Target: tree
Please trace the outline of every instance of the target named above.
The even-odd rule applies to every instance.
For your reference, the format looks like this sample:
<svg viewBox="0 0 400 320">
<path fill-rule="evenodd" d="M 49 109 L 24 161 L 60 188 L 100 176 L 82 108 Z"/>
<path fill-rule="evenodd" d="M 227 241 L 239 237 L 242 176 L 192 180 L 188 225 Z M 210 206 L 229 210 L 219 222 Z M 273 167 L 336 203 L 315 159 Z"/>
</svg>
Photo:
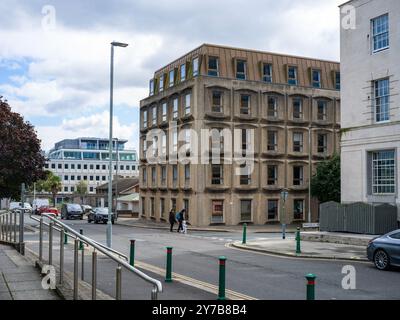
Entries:
<svg viewBox="0 0 400 320">
<path fill-rule="evenodd" d="M 46 171 L 45 174 L 45 180 L 42 180 L 38 181 L 37 186 L 37 190 L 39 191 L 43 191 L 43 190 L 52 194 L 53 200 L 53 205 L 56 206 L 56 197 L 58 193 L 62 190 L 62 185 L 61 180 L 59 176 L 54 175 L 54 173 L 50 171 Z"/>
<path fill-rule="evenodd" d="M 316 174 L 312 177 L 311 184 L 311 192 L 312 196 L 316 197 L 321 203 L 331 201 L 340 202 L 341 198 L 341 180 L 340 161 L 340 157 L 337 153 L 333 157 L 318 164 Z"/>
<path fill-rule="evenodd" d="M 75 193 L 79 195 L 81 198 L 81 202 L 83 205 L 84 201 L 84 197 L 87 195 L 88 191 L 88 183 L 85 181 L 80 181 L 76 186 L 76 191 Z"/>
<path fill-rule="evenodd" d="M 33 126 L 29 122 L 25 122 L 22 116 L 17 113 L 11 111 L 11 108 L 6 101 L 3 101 L 0 95 L 0 198 L 10 198 L 19 199 L 21 183 L 25 183 L 27 187 L 31 185 L 36 181 L 43 178 L 43 169 L 45 162 L 45 157 L 42 155 L 40 141 Z"/>
</svg>

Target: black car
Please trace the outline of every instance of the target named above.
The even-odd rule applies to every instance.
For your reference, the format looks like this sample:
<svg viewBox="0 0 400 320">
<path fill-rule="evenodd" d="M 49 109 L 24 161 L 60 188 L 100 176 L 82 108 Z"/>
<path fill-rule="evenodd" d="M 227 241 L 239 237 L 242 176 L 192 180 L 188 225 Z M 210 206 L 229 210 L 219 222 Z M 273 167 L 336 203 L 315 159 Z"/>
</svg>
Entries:
<svg viewBox="0 0 400 320">
<path fill-rule="evenodd" d="M 88 223 L 91 223 L 92 221 L 97 224 L 98 223 L 102 222 L 103 223 L 107 223 L 108 221 L 109 214 L 108 212 L 108 208 L 94 208 L 88 215 Z M 114 224 L 115 216 L 112 212 L 111 219 L 112 224 Z"/>
<path fill-rule="evenodd" d="M 83 215 L 84 213 L 80 205 L 76 204 L 63 204 L 61 210 L 61 219 L 64 219 L 68 220 L 72 218 L 74 219 L 78 219 L 82 220 L 83 219 Z"/>
</svg>

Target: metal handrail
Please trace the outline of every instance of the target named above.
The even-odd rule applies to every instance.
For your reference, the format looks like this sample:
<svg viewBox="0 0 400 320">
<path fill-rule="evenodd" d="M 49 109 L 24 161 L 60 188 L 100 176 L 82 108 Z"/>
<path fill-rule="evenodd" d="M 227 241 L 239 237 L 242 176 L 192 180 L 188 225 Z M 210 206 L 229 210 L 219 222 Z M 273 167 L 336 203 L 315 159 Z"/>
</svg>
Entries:
<svg viewBox="0 0 400 320">
<path fill-rule="evenodd" d="M 17 244 L 17 222 L 18 212 L 14 210 L 10 211 L 11 210 L 1 210 L 0 213 L 0 240 L 10 244 Z"/>
<path fill-rule="evenodd" d="M 91 241 L 113 253 L 118 256 L 125 259 L 126 261 L 130 261 L 129 260 L 128 256 L 112 248 L 110 248 L 103 244 L 92 239 L 91 240 Z M 76 236 L 72 234 L 66 233 L 65 232 L 65 236 L 75 239 L 76 239 Z M 40 223 L 40 219 L 31 215 L 30 214 L 30 218 Z M 57 227 L 53 226 L 53 227 L 56 231 L 61 232 L 61 229 Z M 51 225 L 43 221 L 43 224 L 48 227 Z M 54 216 L 51 214 L 44 214 L 48 216 Z"/>
<path fill-rule="evenodd" d="M 121 299 L 121 267 L 123 267 L 129 271 L 134 273 L 147 282 L 152 284 L 153 288 L 151 292 L 151 300 L 157 300 L 158 293 L 163 291 L 162 285 L 160 281 L 152 278 L 129 264 L 128 262 L 114 256 L 117 255 L 125 258 L 128 260 L 126 256 L 111 248 L 109 248 L 79 233 L 67 225 L 54 218 L 54 216 L 50 214 L 42 214 L 40 220 L 34 217 L 30 217 L 34 220 L 39 221 L 40 225 L 39 257 L 39 261 L 42 261 L 43 251 L 43 225 L 49 225 L 49 264 L 52 265 L 52 249 L 53 229 L 60 232 L 60 283 L 62 283 L 63 272 L 64 250 L 63 237 L 67 234 L 75 239 L 74 248 L 74 299 L 78 299 L 78 252 L 80 243 L 85 243 L 95 249 L 92 254 L 92 300 L 96 299 L 97 259 L 97 254 L 96 250 L 102 253 L 114 261 L 118 264 L 116 282 L 116 299 Z M 82 281 L 84 276 L 84 253 L 82 249 Z M 45 224 L 44 217 L 50 220 L 50 224 Z"/>
</svg>

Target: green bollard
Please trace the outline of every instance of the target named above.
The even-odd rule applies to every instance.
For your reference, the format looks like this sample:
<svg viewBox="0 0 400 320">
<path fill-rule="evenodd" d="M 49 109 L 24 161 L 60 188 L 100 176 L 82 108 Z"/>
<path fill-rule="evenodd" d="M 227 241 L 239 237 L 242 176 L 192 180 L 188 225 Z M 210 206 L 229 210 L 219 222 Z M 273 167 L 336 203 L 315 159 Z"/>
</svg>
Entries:
<svg viewBox="0 0 400 320">
<path fill-rule="evenodd" d="M 133 266 L 134 266 L 135 252 L 135 240 L 131 240 L 130 243 L 130 265 Z"/>
<path fill-rule="evenodd" d="M 243 225 L 243 237 L 242 244 L 246 244 L 247 240 L 247 225 L 245 222 Z"/>
<path fill-rule="evenodd" d="M 315 300 L 315 282 L 316 276 L 313 274 L 308 274 L 307 276 L 306 274 L 307 284 L 307 300 Z"/>
<path fill-rule="evenodd" d="M 172 247 L 167 247 L 167 258 L 166 275 L 165 282 L 172 282 Z"/>
<path fill-rule="evenodd" d="M 64 244 L 68 244 L 68 233 L 67 235 L 68 231 L 66 230 L 65 229 L 64 236 Z"/>
<path fill-rule="evenodd" d="M 222 256 L 220 257 L 219 258 L 219 285 L 218 300 L 226 300 L 225 291 L 226 284 L 225 280 L 226 274 L 226 257 Z"/>
<path fill-rule="evenodd" d="M 300 234 L 300 229 L 298 226 L 296 234 L 296 254 L 301 254 L 301 246 L 300 241 L 301 243 Z"/>
<path fill-rule="evenodd" d="M 83 242 L 81 241 L 80 240 L 79 249 L 80 250 L 84 250 Z M 83 231 L 84 230 L 80 229 L 80 234 L 83 235 Z"/>
</svg>

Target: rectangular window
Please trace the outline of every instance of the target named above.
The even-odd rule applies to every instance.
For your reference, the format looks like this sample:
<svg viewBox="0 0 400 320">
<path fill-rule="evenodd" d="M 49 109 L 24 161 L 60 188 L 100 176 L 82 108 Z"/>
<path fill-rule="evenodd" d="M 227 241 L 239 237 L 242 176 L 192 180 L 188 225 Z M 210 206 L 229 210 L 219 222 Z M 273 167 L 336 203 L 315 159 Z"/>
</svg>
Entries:
<svg viewBox="0 0 400 320">
<path fill-rule="evenodd" d="M 150 199 L 150 213 L 151 217 L 154 217 L 155 215 L 155 198 L 153 197 L 151 198 Z"/>
<path fill-rule="evenodd" d="M 303 118 L 303 100 L 300 98 L 297 98 L 293 99 L 293 119 L 298 120 L 304 119 Z"/>
<path fill-rule="evenodd" d="M 190 181 L 190 164 L 186 164 L 184 168 L 185 168 L 185 183 L 189 183 Z"/>
<path fill-rule="evenodd" d="M 327 102 L 325 101 L 321 101 L 321 100 L 317 102 L 317 120 L 322 121 L 326 121 L 327 119 Z"/>
<path fill-rule="evenodd" d="M 185 115 L 187 115 L 191 113 L 191 94 L 189 93 L 185 95 Z"/>
<path fill-rule="evenodd" d="M 171 200 L 171 208 L 175 210 L 176 210 L 176 200 L 177 199 L 173 198 Z"/>
<path fill-rule="evenodd" d="M 64 192 L 68 192 L 68 187 L 64 187 Z"/>
<path fill-rule="evenodd" d="M 293 134 L 293 152 L 303 152 L 303 133 L 296 132 L 294 133 Z"/>
<path fill-rule="evenodd" d="M 71 164 L 71 169 L 74 170 L 75 168 L 75 164 Z"/>
<path fill-rule="evenodd" d="M 69 169 L 69 165 L 68 164 L 64 164 L 64 169 Z"/>
<path fill-rule="evenodd" d="M 160 76 L 159 85 L 159 92 L 162 92 L 164 89 L 164 78 L 165 78 L 164 74 Z"/>
<path fill-rule="evenodd" d="M 162 155 L 166 155 L 167 151 L 167 136 L 165 132 L 164 133 L 162 136 L 162 141 L 161 146 L 162 150 L 160 151 L 162 151 Z"/>
<path fill-rule="evenodd" d="M 182 82 L 186 80 L 186 65 L 185 63 L 181 65 L 180 70 L 180 81 Z"/>
<path fill-rule="evenodd" d="M 268 98 L 267 115 L 270 118 L 277 118 L 278 114 L 277 106 L 277 102 L 278 102 L 276 97 L 269 96 Z"/>
<path fill-rule="evenodd" d="M 157 125 L 157 108 L 155 105 L 152 110 L 152 124 L 153 126 Z"/>
<path fill-rule="evenodd" d="M 147 110 L 144 110 L 143 113 L 143 128 L 147 128 Z"/>
<path fill-rule="evenodd" d="M 248 168 L 246 164 L 244 164 L 240 166 L 241 168 L 241 173 L 245 173 L 240 175 L 240 185 L 250 185 L 251 183 L 251 174 L 248 173 L 249 168 Z"/>
<path fill-rule="evenodd" d="M 321 72 L 322 71 L 313 69 L 312 72 L 312 86 L 315 88 L 321 88 Z"/>
<path fill-rule="evenodd" d="M 212 171 L 212 185 L 222 185 L 223 183 L 223 165 L 211 165 Z"/>
<path fill-rule="evenodd" d="M 288 68 L 288 84 L 291 85 L 297 85 L 297 67 L 291 66 L 289 67 Z"/>
<path fill-rule="evenodd" d="M 270 199 L 269 201 L 268 199 L 268 215 L 267 217 L 269 221 L 272 220 L 278 220 L 278 210 L 279 206 L 278 205 L 279 201 L 274 199 Z"/>
<path fill-rule="evenodd" d="M 395 194 L 396 190 L 396 173 L 395 150 L 388 150 L 386 151 L 378 151 L 372 153 L 372 184 L 373 194 L 379 195 L 380 194 Z"/>
<path fill-rule="evenodd" d="M 175 130 L 173 133 L 173 152 L 176 153 L 178 152 L 178 132 Z"/>
<path fill-rule="evenodd" d="M 143 168 L 143 174 L 142 179 L 143 183 L 146 183 L 147 181 L 147 169 L 145 168 Z"/>
<path fill-rule="evenodd" d="M 62 169 L 62 164 L 58 164 L 58 169 Z"/>
<path fill-rule="evenodd" d="M 341 79 L 340 72 L 335 72 L 335 88 L 338 90 L 342 89 L 341 88 Z"/>
<path fill-rule="evenodd" d="M 160 217 L 165 218 L 165 198 L 160 198 Z"/>
<path fill-rule="evenodd" d="M 277 131 L 268 131 L 268 141 L 267 150 L 270 151 L 276 151 L 278 150 L 277 135 Z"/>
<path fill-rule="evenodd" d="M 162 166 L 161 169 L 161 184 L 164 185 L 166 184 L 167 172 L 166 166 Z"/>
<path fill-rule="evenodd" d="M 244 60 L 237 60 L 236 63 L 236 77 L 237 79 L 246 80 L 247 66 L 247 62 Z"/>
<path fill-rule="evenodd" d="M 219 76 L 219 61 L 218 57 L 209 57 L 208 60 L 208 75 L 211 76 Z"/>
<path fill-rule="evenodd" d="M 70 190 L 72 191 L 70 192 L 75 192 L 75 187 L 71 186 Z"/>
<path fill-rule="evenodd" d="M 155 185 L 156 181 L 156 169 L 157 168 L 153 167 L 152 166 L 151 171 L 152 184 Z"/>
<path fill-rule="evenodd" d="M 189 199 L 184 199 L 183 202 L 183 207 L 185 210 L 184 219 L 187 221 L 189 221 L 190 213 Z"/>
<path fill-rule="evenodd" d="M 169 73 L 169 87 L 170 87 L 174 86 L 175 80 L 175 70 L 171 70 Z"/>
<path fill-rule="evenodd" d="M 267 169 L 268 175 L 267 179 L 267 183 L 269 186 L 273 186 L 277 185 L 278 179 L 278 167 L 275 165 L 268 165 Z"/>
<path fill-rule="evenodd" d="M 376 122 L 390 121 L 390 108 L 389 99 L 390 95 L 389 88 L 389 79 L 381 79 L 383 80 L 378 80 L 374 82 L 375 107 L 376 118 Z"/>
<path fill-rule="evenodd" d="M 167 122 L 167 104 L 165 101 L 162 105 L 162 122 Z"/>
<path fill-rule="evenodd" d="M 270 64 L 264 63 L 263 66 L 263 81 L 269 83 L 273 82 L 272 81 L 272 65 Z"/>
<path fill-rule="evenodd" d="M 71 181 L 75 181 L 75 176 L 73 175 L 71 175 Z"/>
<path fill-rule="evenodd" d="M 245 115 L 249 115 L 250 113 L 250 95 L 241 95 L 240 98 L 240 114 Z"/>
<path fill-rule="evenodd" d="M 303 220 L 304 218 L 304 200 L 302 199 L 294 199 L 293 205 L 294 215 L 294 220 Z"/>
<path fill-rule="evenodd" d="M 146 212 L 146 204 L 145 206 L 146 202 L 146 198 L 142 197 L 141 200 L 142 212 L 142 216 L 145 216 Z"/>
<path fill-rule="evenodd" d="M 68 181 L 68 177 L 69 179 L 68 175 L 65 175 L 64 177 L 64 181 Z"/>
<path fill-rule="evenodd" d="M 150 96 L 154 95 L 154 79 L 151 79 L 149 83 L 149 94 Z"/>
<path fill-rule="evenodd" d="M 317 149 L 318 153 L 326 153 L 327 151 L 327 134 L 318 134 L 318 139 L 317 137 L 318 143 Z"/>
<path fill-rule="evenodd" d="M 246 152 L 250 143 L 250 130 L 244 129 L 241 130 L 242 153 L 245 155 Z"/>
<path fill-rule="evenodd" d="M 178 169 L 177 165 L 173 165 L 172 168 L 172 178 L 174 185 L 177 182 L 178 178 Z"/>
<path fill-rule="evenodd" d="M 199 72 L 199 58 L 197 57 L 193 59 L 192 63 L 193 77 L 194 77 L 198 76 Z"/>
<path fill-rule="evenodd" d="M 55 164 L 51 164 L 51 168 L 54 169 L 56 168 L 56 165 Z"/>
<path fill-rule="evenodd" d="M 211 222 L 214 223 L 223 223 L 223 221 L 224 201 L 222 200 L 213 200 L 212 203 L 212 213 Z"/>
<path fill-rule="evenodd" d="M 102 181 L 106 181 L 106 176 L 102 176 Z"/>
<path fill-rule="evenodd" d="M 252 201 L 253 200 L 241 200 L 241 205 L 240 209 L 241 219 L 242 222 L 249 221 L 251 221 L 252 202 Z"/>
<path fill-rule="evenodd" d="M 222 93 L 218 91 L 213 91 L 212 94 L 212 112 L 221 113 L 223 112 L 222 99 Z"/>
<path fill-rule="evenodd" d="M 373 43 L 373 52 L 376 52 L 389 48 L 389 16 L 390 15 L 386 14 L 371 20 L 373 37 L 372 39 Z"/>
<path fill-rule="evenodd" d="M 295 186 L 299 186 L 303 185 L 303 166 L 294 166 L 293 169 L 293 185 Z"/>
<path fill-rule="evenodd" d="M 173 120 L 179 119 L 178 118 L 178 98 L 174 98 L 176 99 L 173 99 L 173 111 L 172 116 Z"/>
</svg>

